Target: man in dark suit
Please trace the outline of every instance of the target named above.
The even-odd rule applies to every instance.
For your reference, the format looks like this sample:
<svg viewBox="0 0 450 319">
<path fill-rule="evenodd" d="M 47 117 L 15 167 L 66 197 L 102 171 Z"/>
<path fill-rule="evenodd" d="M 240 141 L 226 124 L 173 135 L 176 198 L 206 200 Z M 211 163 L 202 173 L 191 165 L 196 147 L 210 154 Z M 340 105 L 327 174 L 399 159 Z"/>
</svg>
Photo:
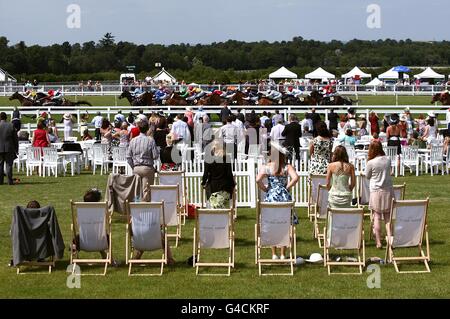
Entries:
<svg viewBox="0 0 450 319">
<path fill-rule="evenodd" d="M 7 117 L 6 113 L 2 112 L 0 114 L 0 186 L 4 181 L 4 167 L 6 162 L 6 173 L 8 180 L 9 185 L 13 185 L 12 170 L 13 162 L 16 157 L 18 150 L 18 140 L 17 133 L 12 124 L 6 121 Z"/>
<path fill-rule="evenodd" d="M 285 144 L 285 146 L 290 148 L 294 150 L 295 155 L 297 159 L 298 162 L 300 158 L 300 142 L 299 140 L 302 135 L 302 131 L 301 126 L 298 122 L 298 118 L 295 114 L 291 114 L 289 117 L 289 121 L 290 123 L 286 125 L 281 135 L 286 137 Z"/>
</svg>

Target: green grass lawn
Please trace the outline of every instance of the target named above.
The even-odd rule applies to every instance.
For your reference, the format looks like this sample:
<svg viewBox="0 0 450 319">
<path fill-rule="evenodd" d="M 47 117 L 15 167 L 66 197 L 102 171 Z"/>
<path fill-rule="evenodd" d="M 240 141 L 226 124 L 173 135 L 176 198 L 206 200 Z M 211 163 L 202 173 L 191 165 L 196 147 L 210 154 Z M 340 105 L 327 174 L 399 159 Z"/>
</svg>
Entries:
<svg viewBox="0 0 450 319">
<path fill-rule="evenodd" d="M 125 264 L 117 268 L 110 267 L 106 276 L 82 276 L 80 289 L 68 289 L 66 285 L 67 275 L 65 271 L 69 261 L 68 250 L 51 275 L 39 274 L 16 275 L 15 269 L 7 267 L 12 253 L 9 233 L 12 211 L 15 205 L 25 205 L 29 200 L 36 199 L 43 205 L 52 204 L 55 208 L 67 247 L 71 240 L 70 224 L 71 218 L 69 199 L 80 201 L 86 189 L 96 186 L 104 191 L 107 177 L 84 172 L 81 176 L 53 177 L 46 178 L 19 176 L 22 184 L 15 186 L 0 186 L 0 298 L 272 298 L 450 298 L 450 245 L 450 176 L 411 176 L 396 179 L 396 183 L 407 182 L 406 199 L 421 199 L 430 196 L 429 223 L 432 261 L 430 265 L 432 272 L 427 274 L 397 274 L 392 265 L 381 265 L 381 289 L 368 289 L 365 282 L 369 274 L 351 276 L 328 276 L 326 269 L 320 265 L 304 265 L 296 268 L 294 276 L 279 276 L 259 277 L 257 268 L 254 262 L 254 235 L 255 209 L 239 208 L 236 226 L 236 265 L 230 277 L 196 277 L 194 268 L 187 265 L 186 261 L 192 254 L 192 233 L 194 221 L 188 220 L 182 231 L 183 237 L 178 248 L 172 249 L 176 264 L 166 268 L 162 277 L 128 277 Z M 312 239 L 312 224 L 306 217 L 306 209 L 299 209 L 300 223 L 297 228 L 297 254 L 305 258 L 314 252 L 324 253 L 318 247 L 317 241 Z M 113 225 L 113 256 L 121 261 L 125 260 L 125 224 L 116 220 Z M 384 250 L 376 250 L 373 241 L 366 241 L 366 257 L 378 256 L 384 258 Z M 369 225 L 365 222 L 366 238 Z M 86 265 L 81 271 L 90 272 Z"/>
</svg>

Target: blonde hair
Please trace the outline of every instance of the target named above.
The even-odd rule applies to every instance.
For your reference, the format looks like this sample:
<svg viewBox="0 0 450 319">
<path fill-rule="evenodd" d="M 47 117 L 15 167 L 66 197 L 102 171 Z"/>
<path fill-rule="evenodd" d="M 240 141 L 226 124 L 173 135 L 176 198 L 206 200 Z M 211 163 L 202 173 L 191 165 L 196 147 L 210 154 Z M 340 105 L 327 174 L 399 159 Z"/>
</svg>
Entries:
<svg viewBox="0 0 450 319">
<path fill-rule="evenodd" d="M 218 157 L 222 157 L 226 154 L 225 153 L 223 146 L 223 142 L 217 139 L 213 141 L 213 144 L 211 149 L 214 156 Z"/>
</svg>

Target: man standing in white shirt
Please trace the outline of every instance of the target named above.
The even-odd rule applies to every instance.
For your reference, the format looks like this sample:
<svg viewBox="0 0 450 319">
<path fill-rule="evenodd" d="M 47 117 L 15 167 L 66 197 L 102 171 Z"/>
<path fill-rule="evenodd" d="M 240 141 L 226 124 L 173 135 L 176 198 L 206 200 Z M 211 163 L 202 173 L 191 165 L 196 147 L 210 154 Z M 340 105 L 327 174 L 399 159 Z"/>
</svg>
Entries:
<svg viewBox="0 0 450 319">
<path fill-rule="evenodd" d="M 232 158 L 237 158 L 237 140 L 238 132 L 237 128 L 233 123 L 233 116 L 229 116 L 226 121 L 226 124 L 221 127 L 219 133 L 219 137 L 222 138 L 225 145 L 226 152 L 228 153 L 233 152 L 233 154 Z"/>
<path fill-rule="evenodd" d="M 309 113 L 306 112 L 305 115 L 304 119 L 301 122 L 302 132 L 305 132 L 306 127 L 308 128 L 307 131 L 308 132 L 312 132 L 313 130 L 313 123 L 311 119 L 309 117 Z"/>
<path fill-rule="evenodd" d="M 123 115 L 121 110 L 119 110 L 117 114 L 116 114 L 114 118 L 114 122 L 119 122 L 121 123 L 125 121 L 125 116 Z"/>
<path fill-rule="evenodd" d="M 183 121 L 183 114 L 178 114 L 175 121 L 172 126 L 171 133 L 175 134 L 177 142 L 182 142 L 186 144 L 189 144 L 190 139 L 190 135 L 189 130 L 187 123 Z"/>
<path fill-rule="evenodd" d="M 195 114 L 193 118 L 193 122 L 196 123 L 200 123 L 200 120 L 203 119 L 203 116 L 207 115 L 205 111 L 204 111 L 202 106 L 199 106 L 199 108 L 197 112 Z"/>
<path fill-rule="evenodd" d="M 268 115 L 267 117 L 267 112 L 265 111 L 263 111 L 262 116 L 261 115 L 260 120 L 261 126 L 265 127 L 265 123 L 267 119 L 269 119 Z"/>
<path fill-rule="evenodd" d="M 282 131 L 283 132 L 285 127 L 284 124 L 284 120 L 279 118 L 277 124 L 273 127 L 270 133 L 270 135 L 271 141 L 276 142 L 278 142 L 281 146 L 286 138 L 282 135 Z"/>
<path fill-rule="evenodd" d="M 100 129 L 102 125 L 103 117 L 102 117 L 100 112 L 97 112 L 97 114 L 93 119 L 91 123 L 94 124 L 95 130 L 95 138 L 98 142 L 101 138 Z"/>
</svg>

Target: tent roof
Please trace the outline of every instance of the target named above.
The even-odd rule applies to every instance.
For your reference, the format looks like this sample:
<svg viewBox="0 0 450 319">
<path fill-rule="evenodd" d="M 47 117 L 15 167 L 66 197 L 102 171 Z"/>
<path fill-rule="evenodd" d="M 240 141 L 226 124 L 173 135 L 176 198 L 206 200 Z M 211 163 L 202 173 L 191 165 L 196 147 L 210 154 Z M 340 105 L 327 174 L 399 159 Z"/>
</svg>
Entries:
<svg viewBox="0 0 450 319">
<path fill-rule="evenodd" d="M 358 75 L 362 78 L 370 78 L 371 76 L 371 74 L 368 74 L 362 71 L 356 66 L 352 69 L 352 70 L 347 73 L 344 74 L 340 77 L 345 78 L 353 78 L 357 75 Z"/>
<path fill-rule="evenodd" d="M 399 77 L 399 76 L 398 72 L 392 70 L 394 69 L 392 67 L 391 69 L 383 73 L 378 76 L 379 79 L 398 79 Z M 404 78 L 409 78 L 409 76 L 408 74 L 404 74 Z"/>
<path fill-rule="evenodd" d="M 424 71 L 416 75 L 414 75 L 415 78 L 422 79 L 422 78 L 427 79 L 441 79 L 445 78 L 445 76 L 441 74 L 436 73 L 431 67 L 427 67 Z"/>
<path fill-rule="evenodd" d="M 366 84 L 368 86 L 378 86 L 383 84 L 383 80 L 382 82 L 379 78 L 378 80 L 378 77 L 375 77 L 373 80 Z"/>
<path fill-rule="evenodd" d="M 155 81 L 169 81 L 176 82 L 176 79 L 169 73 L 163 68 L 162 69 L 162 70 L 154 76 L 152 80 Z"/>
<path fill-rule="evenodd" d="M 8 81 L 17 82 L 17 80 L 10 74 L 6 71 L 1 68 L 0 69 L 0 74 L 3 74 L 6 82 Z"/>
<path fill-rule="evenodd" d="M 295 79 L 297 78 L 297 74 L 293 73 L 283 66 L 277 70 L 276 71 L 269 74 L 269 78 L 279 78 L 277 79 L 284 78 Z"/>
<path fill-rule="evenodd" d="M 314 71 L 305 75 L 305 78 L 308 79 L 330 79 L 330 78 L 334 79 L 335 77 L 336 76 L 324 70 L 323 68 L 319 67 Z"/>
</svg>

